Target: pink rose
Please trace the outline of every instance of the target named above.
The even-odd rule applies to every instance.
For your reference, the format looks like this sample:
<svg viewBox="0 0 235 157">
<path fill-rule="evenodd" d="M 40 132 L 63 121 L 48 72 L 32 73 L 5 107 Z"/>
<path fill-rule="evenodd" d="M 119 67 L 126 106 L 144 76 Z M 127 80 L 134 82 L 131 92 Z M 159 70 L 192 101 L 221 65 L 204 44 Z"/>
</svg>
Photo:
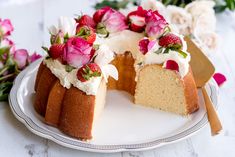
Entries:
<svg viewBox="0 0 235 157">
<path fill-rule="evenodd" d="M 14 29 L 12 25 L 10 20 L 9 19 L 5 19 L 5 20 L 0 19 L 0 36 L 6 36 L 11 35 L 11 33 Z"/>
<path fill-rule="evenodd" d="M 19 69 L 23 69 L 27 64 L 28 57 L 29 55 L 28 56 L 28 51 L 24 49 L 19 49 L 15 51 L 13 57 L 18 66 Z"/>
<path fill-rule="evenodd" d="M 3 38 L 1 42 L 0 43 L 0 49 L 8 49 L 9 47 L 10 51 L 10 54 L 13 54 L 15 50 L 15 46 L 13 42 L 14 41 L 12 41 L 7 38 Z"/>
<path fill-rule="evenodd" d="M 145 17 L 147 12 L 148 11 L 144 10 L 140 5 L 137 10 L 129 13 L 127 17 L 129 24 L 130 30 L 131 30 L 135 32 L 140 32 L 144 31 L 146 23 L 145 22 Z"/>
<path fill-rule="evenodd" d="M 94 21 L 98 21 L 99 22 L 97 26 L 97 32 L 101 34 L 106 34 L 118 32 L 124 30 L 128 28 L 128 27 L 126 23 L 126 17 L 121 13 L 120 12 L 110 8 L 108 7 L 106 7 L 99 10 L 95 13 L 93 17 L 94 17 Z"/>
<path fill-rule="evenodd" d="M 88 63 L 90 60 L 92 53 L 92 48 L 88 42 L 82 38 L 78 37 L 73 37 L 75 38 L 70 38 L 67 42 L 64 49 L 63 60 L 68 64 L 77 68 L 79 68 Z"/>
<path fill-rule="evenodd" d="M 111 10 L 111 8 L 109 7 L 104 7 L 100 9 L 95 12 L 93 16 L 93 20 L 97 23 L 100 23 L 105 13 L 109 10 Z"/>
<path fill-rule="evenodd" d="M 31 63 L 41 58 L 42 56 L 41 55 L 36 53 L 35 51 L 30 57 L 29 55 L 28 62 Z"/>
<path fill-rule="evenodd" d="M 0 43 L 0 49 L 3 48 L 9 48 L 13 46 L 14 46 L 14 45 L 13 41 L 9 40 L 8 38 L 4 38 Z"/>
<path fill-rule="evenodd" d="M 139 41 L 139 47 L 140 53 L 141 51 L 143 55 L 144 53 L 144 55 L 150 51 L 154 46 L 156 43 L 156 41 L 154 40 L 150 41 L 149 39 L 145 38 Z"/>
<path fill-rule="evenodd" d="M 151 10 L 149 10 L 148 13 L 147 13 L 145 18 L 146 26 L 145 30 L 148 36 L 149 37 L 153 38 L 157 38 L 161 36 L 164 32 L 164 29 L 167 25 L 168 24 L 162 15 L 159 14 L 158 11 L 154 11 L 154 12 Z"/>
</svg>

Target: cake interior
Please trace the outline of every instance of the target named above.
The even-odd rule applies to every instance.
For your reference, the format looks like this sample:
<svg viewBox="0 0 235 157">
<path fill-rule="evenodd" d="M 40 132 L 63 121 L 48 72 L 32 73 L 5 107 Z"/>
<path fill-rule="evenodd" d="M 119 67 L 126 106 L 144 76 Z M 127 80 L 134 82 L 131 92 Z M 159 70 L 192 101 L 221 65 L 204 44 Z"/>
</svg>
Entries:
<svg viewBox="0 0 235 157">
<path fill-rule="evenodd" d="M 187 109 L 185 97 L 184 92 L 184 88 L 183 81 L 177 76 L 175 71 L 172 71 L 164 69 L 158 65 L 148 65 L 141 70 L 139 75 L 138 82 L 136 89 L 135 98 L 135 104 L 140 104 L 144 106 L 155 108 L 162 110 L 179 114 L 184 115 L 187 113 Z M 158 83 L 153 83 L 156 82 Z"/>
</svg>

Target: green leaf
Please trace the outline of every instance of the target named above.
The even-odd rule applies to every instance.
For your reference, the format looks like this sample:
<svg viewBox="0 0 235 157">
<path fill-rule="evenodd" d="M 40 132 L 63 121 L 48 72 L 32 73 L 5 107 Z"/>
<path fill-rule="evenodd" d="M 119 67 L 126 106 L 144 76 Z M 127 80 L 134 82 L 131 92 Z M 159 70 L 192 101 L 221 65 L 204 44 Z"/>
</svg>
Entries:
<svg viewBox="0 0 235 157">
<path fill-rule="evenodd" d="M 0 101 L 7 101 L 8 99 L 8 95 L 13 85 L 13 83 L 11 82 L 1 82 L 0 85 Z"/>
<path fill-rule="evenodd" d="M 169 53 L 170 48 L 166 48 L 163 53 L 164 54 Z"/>
<path fill-rule="evenodd" d="M 223 12 L 226 8 L 228 6 L 224 5 L 218 5 L 214 7 L 215 12 L 218 13 Z"/>
<path fill-rule="evenodd" d="M 100 45 L 98 44 L 93 44 L 93 48 L 97 51 L 98 50 Z"/>
<path fill-rule="evenodd" d="M 161 47 L 156 51 L 154 53 L 158 54 L 162 53 L 163 49 L 163 47 Z"/>
<path fill-rule="evenodd" d="M 1 56 L 6 53 L 8 53 L 11 47 L 3 47 L 1 48 L 0 49 L 0 54 Z"/>
<path fill-rule="evenodd" d="M 127 3 L 134 2 L 138 1 L 136 0 L 120 0 L 122 1 L 115 0 L 109 1 L 111 0 L 104 0 L 99 3 L 95 3 L 97 4 L 93 7 L 97 10 L 103 7 L 108 6 L 116 10 L 118 10 L 122 8 L 122 9 L 127 8 L 125 7 L 129 4 Z"/>
<path fill-rule="evenodd" d="M 183 56 L 185 59 L 187 57 L 187 53 L 186 53 L 181 50 L 176 51 Z"/>
<path fill-rule="evenodd" d="M 66 72 L 71 72 L 74 68 L 75 70 L 75 68 L 69 65 L 67 65 L 65 66 Z"/>
<path fill-rule="evenodd" d="M 49 49 L 47 47 L 43 46 L 41 48 L 48 53 Z"/>
</svg>

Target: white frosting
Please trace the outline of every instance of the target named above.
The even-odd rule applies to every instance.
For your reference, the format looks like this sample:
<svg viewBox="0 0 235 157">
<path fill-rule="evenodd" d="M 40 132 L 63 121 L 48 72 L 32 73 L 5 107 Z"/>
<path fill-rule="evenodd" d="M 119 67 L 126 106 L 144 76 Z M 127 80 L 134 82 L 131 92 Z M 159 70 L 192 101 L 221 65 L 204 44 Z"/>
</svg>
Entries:
<svg viewBox="0 0 235 157">
<path fill-rule="evenodd" d="M 189 67 L 189 62 L 191 58 L 190 54 L 187 51 L 187 45 L 184 39 L 183 40 L 183 36 L 178 35 L 181 39 L 182 40 L 183 48 L 182 50 L 187 54 L 187 57 L 185 58 L 180 54 L 177 51 L 169 50 L 169 53 L 159 53 L 161 54 L 153 53 L 158 50 L 160 46 L 156 43 L 154 47 L 144 56 L 144 65 L 153 64 L 163 64 L 163 67 L 165 67 L 165 64 L 167 60 L 172 60 L 176 62 L 178 64 L 179 68 L 179 74 L 182 78 L 188 73 Z M 163 50 L 164 52 L 164 49 Z"/>
<path fill-rule="evenodd" d="M 110 34 L 108 38 L 103 38 L 97 37 L 95 43 L 96 44 L 106 44 L 110 49 L 111 50 L 117 54 L 122 54 L 127 51 L 129 51 L 133 53 L 139 52 L 139 49 L 138 44 L 140 40 L 144 37 L 144 34 L 142 33 L 137 33 L 129 30 L 125 30 L 120 32 Z M 134 53 L 133 56 L 134 57 L 135 57 Z"/>
<path fill-rule="evenodd" d="M 100 77 L 94 77 L 89 80 L 85 82 L 80 82 L 82 81 L 78 80 L 76 75 L 78 70 L 79 69 L 74 69 L 70 72 L 68 72 L 64 69 L 66 69 L 65 65 L 61 64 L 60 61 L 51 59 L 44 59 L 44 63 L 51 71 L 60 81 L 60 84 L 64 87 L 68 89 L 73 85 L 75 87 L 76 87 L 84 92 L 88 95 L 96 95 L 101 81 L 102 80 L 102 76 Z"/>
<path fill-rule="evenodd" d="M 108 38 L 105 38 L 97 37 L 95 44 L 99 44 L 108 46 L 110 50 L 114 51 L 117 54 L 122 54 L 127 51 L 130 51 L 135 59 L 135 64 L 134 66 L 138 76 L 138 71 L 141 67 L 141 66 L 151 64 L 163 64 L 163 68 L 164 67 L 164 63 L 168 60 L 174 60 L 179 66 L 179 75 L 183 78 L 188 72 L 189 67 L 190 55 L 187 51 L 187 45 L 184 39 L 183 40 L 183 36 L 175 33 L 175 35 L 179 36 L 181 38 L 183 45 L 182 52 L 183 50 L 186 54 L 187 52 L 187 57 L 185 59 L 182 55 L 175 51 L 170 50 L 169 53 L 163 54 L 159 54 L 153 53 L 158 50 L 160 46 L 156 43 L 154 47 L 145 55 L 142 54 L 139 50 L 139 41 L 144 38 L 144 34 L 142 33 L 137 33 L 129 30 L 125 30 L 120 32 L 111 34 Z M 110 73 L 114 70 L 110 69 L 109 71 Z M 140 67 L 139 63 L 143 63 Z"/>
<path fill-rule="evenodd" d="M 122 54 L 127 51 L 130 51 L 135 59 L 135 63 L 134 65 L 138 78 L 138 72 L 143 65 L 154 64 L 163 64 L 164 68 L 166 60 L 174 60 L 179 66 L 179 74 L 182 78 L 188 73 L 190 57 L 190 54 L 186 52 L 187 48 L 187 45 L 182 36 L 179 35 L 183 43 L 183 48 L 182 50 L 188 54 L 185 59 L 182 55 L 175 51 L 169 50 L 169 53 L 164 54 L 162 53 L 159 54 L 153 53 L 159 49 L 158 41 L 155 45 L 145 56 L 139 50 L 139 41 L 144 38 L 144 33 L 138 33 L 126 30 L 120 32 L 111 34 L 108 38 L 102 38 L 97 36 L 95 44 L 99 44 L 99 48 L 96 52 L 96 57 L 94 62 L 99 65 L 101 69 L 102 75 L 101 77 L 94 77 L 89 80 L 85 82 L 78 81 L 76 74 L 78 69 L 74 69 L 70 72 L 66 72 L 66 66 L 60 63 L 60 61 L 51 59 L 45 59 L 44 62 L 54 75 L 59 79 L 62 86 L 69 89 L 72 85 L 83 91 L 88 95 L 96 95 L 102 78 L 104 78 L 107 83 L 108 77 L 111 76 L 117 80 L 118 78 L 118 72 L 115 66 L 109 64 L 114 58 L 114 52 L 118 54 Z M 143 63 L 140 67 L 139 63 Z"/>
</svg>

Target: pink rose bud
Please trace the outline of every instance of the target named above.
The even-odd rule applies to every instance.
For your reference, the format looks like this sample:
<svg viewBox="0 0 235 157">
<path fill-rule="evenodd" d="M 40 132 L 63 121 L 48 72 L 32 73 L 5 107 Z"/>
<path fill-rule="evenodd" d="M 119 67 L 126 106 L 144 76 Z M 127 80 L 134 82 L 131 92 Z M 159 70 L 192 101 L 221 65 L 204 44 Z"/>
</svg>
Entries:
<svg viewBox="0 0 235 157">
<path fill-rule="evenodd" d="M 167 23 L 163 16 L 158 13 L 158 11 L 154 11 L 154 12 L 151 10 L 150 9 L 147 13 L 145 18 L 146 26 L 145 30 L 148 36 L 149 37 L 153 38 L 157 38 L 161 36 L 164 32 L 164 30 L 167 25 Z"/>
<path fill-rule="evenodd" d="M 28 51 L 24 49 L 19 49 L 15 51 L 13 57 L 18 66 L 19 69 L 22 69 L 26 66 L 28 58 Z"/>
<path fill-rule="evenodd" d="M 146 23 L 145 22 L 145 17 L 147 12 L 148 11 L 144 10 L 140 5 L 137 10 L 129 13 L 127 17 L 129 24 L 130 30 L 131 30 L 135 32 L 143 32 L 145 28 Z"/>
<path fill-rule="evenodd" d="M 90 61 L 92 49 L 91 45 L 85 40 L 83 38 L 77 37 L 73 37 L 75 38 L 70 38 L 67 42 L 64 49 L 63 60 L 68 64 L 74 67 L 79 68 L 86 64 Z"/>
<path fill-rule="evenodd" d="M 219 86 L 220 86 L 227 80 L 225 76 L 223 74 L 219 73 L 215 73 L 213 76 L 214 79 L 218 85 Z"/>
<path fill-rule="evenodd" d="M 30 57 L 29 55 L 28 62 L 31 63 L 41 58 L 42 56 L 41 55 L 36 53 L 35 51 Z"/>
<path fill-rule="evenodd" d="M 108 35 L 109 33 L 113 33 L 121 31 L 127 29 L 128 27 L 126 23 L 126 17 L 121 13 L 120 12 L 110 8 L 108 7 L 104 7 L 106 8 L 102 8 L 101 11 L 99 9 L 93 16 L 95 21 L 100 21 L 97 26 L 97 33 L 102 34 Z"/>
<path fill-rule="evenodd" d="M 13 42 L 14 41 L 12 41 L 7 38 L 3 38 L 1 42 L 0 43 L 0 49 L 9 49 L 10 50 L 10 54 L 13 54 L 15 50 L 15 46 Z"/>
<path fill-rule="evenodd" d="M 14 45 L 13 41 L 9 40 L 8 38 L 4 38 L 0 43 L 0 49 L 3 48 L 9 48 L 13 46 L 14 46 Z"/>
<path fill-rule="evenodd" d="M 150 51 L 154 46 L 156 43 L 156 41 L 154 40 L 150 40 L 147 38 L 145 38 L 139 41 L 139 47 L 140 53 L 141 51 L 143 55 L 144 53 L 144 55 Z"/>
<path fill-rule="evenodd" d="M 11 33 L 14 29 L 12 25 L 10 20 L 9 19 L 5 19 L 5 20 L 0 19 L 0 37 L 3 36 L 3 37 L 6 36 L 11 35 Z"/>
<path fill-rule="evenodd" d="M 179 65 L 177 64 L 178 63 L 173 60 L 167 60 L 164 65 L 165 66 L 165 70 L 166 69 L 174 70 L 179 72 Z"/>
</svg>

